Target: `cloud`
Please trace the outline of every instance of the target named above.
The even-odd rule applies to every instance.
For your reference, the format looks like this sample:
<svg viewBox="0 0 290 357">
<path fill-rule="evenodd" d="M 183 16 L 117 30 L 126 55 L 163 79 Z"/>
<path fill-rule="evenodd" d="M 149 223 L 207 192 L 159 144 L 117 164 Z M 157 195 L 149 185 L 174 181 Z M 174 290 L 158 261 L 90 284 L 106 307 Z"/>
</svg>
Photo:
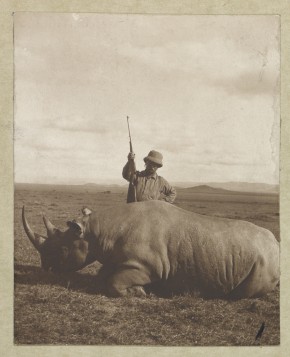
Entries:
<svg viewBox="0 0 290 357">
<path fill-rule="evenodd" d="M 264 164 L 273 167 L 273 161 L 278 168 L 276 139 L 280 130 L 272 131 L 273 121 L 277 121 L 277 111 L 273 107 L 279 86 L 279 21 L 271 16 L 149 16 L 87 14 L 18 14 L 15 23 L 15 91 L 16 95 L 15 116 L 15 160 L 18 168 L 39 166 L 40 170 L 49 163 L 53 170 L 59 170 L 59 176 L 75 178 L 81 174 L 74 169 L 102 171 L 109 178 L 120 178 L 120 170 L 128 150 L 128 139 L 126 115 L 130 116 L 131 130 L 134 148 L 141 166 L 144 155 L 152 148 L 160 150 L 168 161 L 165 168 L 179 175 L 178 180 L 205 174 L 208 178 L 223 174 L 230 178 L 236 173 L 249 177 L 250 171 Z M 44 172 L 49 176 L 49 168 Z"/>
<path fill-rule="evenodd" d="M 247 96 L 260 95 L 267 95 L 274 96 L 279 94 L 280 67 L 279 62 L 279 56 L 278 52 L 275 52 L 270 60 L 264 58 L 261 63 L 254 62 L 252 66 L 249 66 L 243 70 L 231 75 L 226 75 L 220 76 L 218 73 L 207 80 L 213 84 L 213 85 L 222 89 L 229 95 L 243 95 Z"/>
<path fill-rule="evenodd" d="M 125 43 L 120 50 L 120 54 L 134 62 L 150 67 L 151 71 L 164 72 L 176 79 L 183 77 L 202 87 L 207 86 L 223 89 L 228 95 L 270 95 L 277 94 L 279 86 L 279 42 L 277 20 L 268 18 L 267 36 L 260 34 L 267 21 L 263 18 L 259 28 L 259 19 L 254 27 L 250 19 L 246 19 L 244 26 L 246 26 L 248 21 L 249 28 L 237 31 L 236 23 L 230 23 L 229 27 L 225 26 L 222 31 L 216 23 L 215 27 L 221 31 L 207 31 L 207 36 L 203 34 L 202 41 L 194 37 L 190 39 L 177 39 L 174 35 L 158 46 L 137 46 L 132 43 Z M 226 34 L 222 34 L 226 28 L 229 30 Z"/>
</svg>

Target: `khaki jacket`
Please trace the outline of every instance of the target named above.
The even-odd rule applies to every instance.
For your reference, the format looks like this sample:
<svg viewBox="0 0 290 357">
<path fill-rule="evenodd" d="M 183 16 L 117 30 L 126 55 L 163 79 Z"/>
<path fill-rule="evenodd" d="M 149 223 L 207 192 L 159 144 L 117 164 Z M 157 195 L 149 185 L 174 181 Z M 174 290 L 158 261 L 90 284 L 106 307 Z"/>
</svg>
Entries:
<svg viewBox="0 0 290 357">
<path fill-rule="evenodd" d="M 170 203 L 173 203 L 176 197 L 176 192 L 175 188 L 170 185 L 164 178 L 160 176 L 155 173 L 154 175 L 146 176 L 145 171 L 136 171 L 133 178 L 133 182 L 136 188 L 136 195 L 137 201 L 158 200 L 163 200 Z M 122 174 L 123 178 L 130 182 L 131 174 L 130 170 L 128 162 L 127 162 L 123 169 Z"/>
</svg>

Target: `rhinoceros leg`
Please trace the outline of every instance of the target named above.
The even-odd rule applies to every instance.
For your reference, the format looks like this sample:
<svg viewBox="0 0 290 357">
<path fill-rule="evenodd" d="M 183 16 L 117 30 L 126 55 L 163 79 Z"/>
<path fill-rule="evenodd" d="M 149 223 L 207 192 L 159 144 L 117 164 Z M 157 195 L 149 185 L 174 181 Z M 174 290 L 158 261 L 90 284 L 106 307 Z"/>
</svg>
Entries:
<svg viewBox="0 0 290 357">
<path fill-rule="evenodd" d="M 127 288 L 127 295 L 129 295 L 139 297 L 146 297 L 146 293 L 143 287 L 141 286 L 133 286 L 135 287 Z"/>
<path fill-rule="evenodd" d="M 109 296 L 116 297 L 124 296 L 128 295 L 141 297 L 146 295 L 145 290 L 144 292 L 143 286 L 151 282 L 149 277 L 147 273 L 139 269 L 131 268 L 127 268 L 116 272 L 112 275 L 108 281 L 107 286 L 107 292 Z"/>
<path fill-rule="evenodd" d="M 243 298 L 258 297 L 268 293 L 275 289 L 279 281 L 278 265 L 277 263 L 277 268 L 273 269 L 273 268 L 267 266 L 267 262 L 261 257 L 253 266 L 247 277 L 229 294 L 229 298 L 233 298 L 234 299 L 239 298 Z"/>
</svg>

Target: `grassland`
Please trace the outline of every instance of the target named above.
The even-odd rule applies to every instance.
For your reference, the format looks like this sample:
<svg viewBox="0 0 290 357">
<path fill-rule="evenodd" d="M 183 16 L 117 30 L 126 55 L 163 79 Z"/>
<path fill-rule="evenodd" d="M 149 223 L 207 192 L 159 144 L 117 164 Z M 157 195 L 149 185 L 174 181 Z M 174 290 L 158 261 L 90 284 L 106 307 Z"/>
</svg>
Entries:
<svg viewBox="0 0 290 357">
<path fill-rule="evenodd" d="M 57 276 L 41 270 L 39 255 L 29 241 L 24 232 L 21 221 L 21 208 L 25 204 L 29 222 L 37 233 L 46 234 L 41 215 L 45 212 L 59 229 L 66 229 L 65 221 L 80 216 L 80 209 L 85 205 L 95 210 L 105 206 L 117 205 L 125 201 L 126 194 L 124 189 L 116 187 L 111 189 L 89 186 L 47 186 L 15 185 L 15 235 L 14 256 L 15 262 L 14 331 L 16 344 L 111 345 L 190 346 L 226 346 L 277 345 L 280 341 L 279 318 L 279 288 L 262 298 L 233 301 L 215 299 L 207 300 L 187 295 L 163 298 L 150 294 L 146 299 L 134 298 L 109 298 L 97 292 L 95 275 L 100 266 L 97 262 L 79 272 L 64 276 Z M 228 193 L 216 191 L 209 193 L 186 190 L 179 190 L 176 206 L 202 214 L 246 220 L 271 230 L 279 241 L 279 203 L 277 195 L 267 194 Z M 255 342 L 255 337 L 263 321 L 266 325 L 262 338 Z"/>
</svg>

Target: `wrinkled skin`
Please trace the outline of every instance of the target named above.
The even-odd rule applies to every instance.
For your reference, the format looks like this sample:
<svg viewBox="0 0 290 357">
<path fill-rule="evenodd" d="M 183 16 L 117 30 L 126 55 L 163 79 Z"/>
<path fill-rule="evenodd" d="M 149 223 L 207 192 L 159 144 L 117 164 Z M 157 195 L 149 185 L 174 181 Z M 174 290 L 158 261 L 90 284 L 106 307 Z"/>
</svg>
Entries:
<svg viewBox="0 0 290 357">
<path fill-rule="evenodd" d="M 144 287 L 158 288 L 163 291 L 183 293 L 188 292 L 208 297 L 235 298 L 256 297 L 267 293 L 274 289 L 279 281 L 279 245 L 272 233 L 249 222 L 211 217 L 196 214 L 160 201 L 149 201 L 127 204 L 119 207 L 107 209 L 102 212 L 94 213 L 87 208 L 83 210 L 83 216 L 80 220 L 67 222 L 68 228 L 65 232 L 61 232 L 44 216 L 44 221 L 49 236 L 44 237 L 32 231 L 26 219 L 23 207 L 23 223 L 27 236 L 41 255 L 42 267 L 58 273 L 78 270 L 96 260 L 103 264 L 99 276 L 107 296 L 123 296 L 128 295 L 145 296 Z"/>
</svg>

